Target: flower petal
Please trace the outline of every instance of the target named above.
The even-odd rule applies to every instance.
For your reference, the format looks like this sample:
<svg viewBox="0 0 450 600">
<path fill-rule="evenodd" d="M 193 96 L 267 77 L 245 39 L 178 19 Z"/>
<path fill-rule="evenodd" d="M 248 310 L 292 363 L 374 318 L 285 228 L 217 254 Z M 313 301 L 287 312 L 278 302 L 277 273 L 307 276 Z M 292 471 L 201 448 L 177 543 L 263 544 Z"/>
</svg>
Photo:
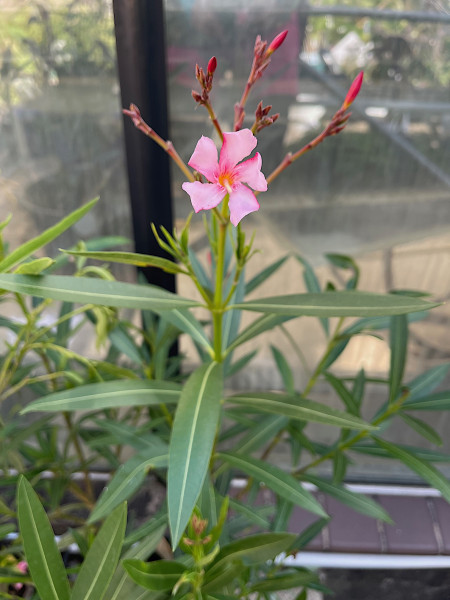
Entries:
<svg viewBox="0 0 450 600">
<path fill-rule="evenodd" d="M 250 154 L 257 145 L 257 139 L 248 128 L 239 131 L 226 133 L 223 134 L 224 138 L 223 145 L 220 154 L 219 164 L 221 173 L 224 171 L 232 169 L 242 160 Z"/>
<path fill-rule="evenodd" d="M 229 200 L 230 220 L 233 225 L 236 226 L 244 216 L 259 209 L 259 204 L 253 192 L 249 188 L 242 184 L 239 183 L 234 185 Z"/>
<path fill-rule="evenodd" d="M 198 142 L 194 151 L 188 163 L 193 168 L 207 178 L 210 182 L 215 183 L 217 180 L 219 167 L 218 166 L 218 152 L 213 140 L 203 135 Z"/>
<path fill-rule="evenodd" d="M 264 175 L 261 171 L 262 160 L 260 154 L 256 152 L 255 156 L 243 162 L 235 167 L 234 174 L 238 180 L 248 184 L 253 189 L 259 191 L 267 191 L 267 183 Z"/>
<path fill-rule="evenodd" d="M 186 182 L 182 184 L 182 189 L 189 194 L 193 208 L 196 213 L 202 210 L 212 209 L 218 205 L 226 195 L 226 189 L 218 184 L 211 184 L 203 183 L 196 181 L 198 182 Z"/>
</svg>

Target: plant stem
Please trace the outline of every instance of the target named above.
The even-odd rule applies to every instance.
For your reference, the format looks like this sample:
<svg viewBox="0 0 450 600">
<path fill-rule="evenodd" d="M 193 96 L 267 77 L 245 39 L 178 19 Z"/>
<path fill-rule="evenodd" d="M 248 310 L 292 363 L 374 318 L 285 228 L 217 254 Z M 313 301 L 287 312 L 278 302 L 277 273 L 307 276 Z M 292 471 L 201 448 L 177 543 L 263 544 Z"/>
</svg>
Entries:
<svg viewBox="0 0 450 600">
<path fill-rule="evenodd" d="M 222 214 L 221 212 L 222 219 L 219 223 L 218 239 L 216 261 L 216 278 L 214 296 L 212 310 L 214 334 L 214 357 L 217 362 L 222 362 L 223 358 L 222 353 L 222 327 L 224 307 L 222 303 L 222 296 L 224 273 L 226 239 L 226 235 L 228 224 L 226 217 L 228 209 L 228 195 L 223 201 Z"/>
<path fill-rule="evenodd" d="M 88 470 L 86 466 L 86 462 L 83 451 L 79 442 L 78 436 L 73 426 L 71 417 L 71 413 L 63 410 L 63 416 L 66 423 L 67 428 L 69 432 L 69 436 L 72 441 L 77 455 L 80 462 L 80 467 L 83 472 L 86 490 L 87 498 L 91 506 L 93 506 L 95 499 L 94 491 L 92 485 L 92 483 L 90 479 Z"/>
</svg>

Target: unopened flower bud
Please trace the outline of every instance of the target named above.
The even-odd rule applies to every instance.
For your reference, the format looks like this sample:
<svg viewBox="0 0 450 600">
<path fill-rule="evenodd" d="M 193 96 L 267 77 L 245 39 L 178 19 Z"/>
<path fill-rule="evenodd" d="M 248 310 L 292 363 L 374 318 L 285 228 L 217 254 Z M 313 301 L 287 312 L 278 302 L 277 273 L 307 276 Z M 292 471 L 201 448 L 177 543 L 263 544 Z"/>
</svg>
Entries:
<svg viewBox="0 0 450 600">
<path fill-rule="evenodd" d="M 357 96 L 360 90 L 362 83 L 364 74 L 362 70 L 354 80 L 351 85 L 348 92 L 343 104 L 342 107 L 345 110 L 351 105 Z"/>
<path fill-rule="evenodd" d="M 208 73 L 208 74 L 212 75 L 215 71 L 217 67 L 217 60 L 215 56 L 214 56 L 209 60 L 208 65 L 207 69 Z"/>
<path fill-rule="evenodd" d="M 266 52 L 266 56 L 271 55 L 274 51 L 278 49 L 284 41 L 288 33 L 288 30 L 284 30 L 284 31 L 277 35 L 272 41 L 268 47 Z"/>
</svg>

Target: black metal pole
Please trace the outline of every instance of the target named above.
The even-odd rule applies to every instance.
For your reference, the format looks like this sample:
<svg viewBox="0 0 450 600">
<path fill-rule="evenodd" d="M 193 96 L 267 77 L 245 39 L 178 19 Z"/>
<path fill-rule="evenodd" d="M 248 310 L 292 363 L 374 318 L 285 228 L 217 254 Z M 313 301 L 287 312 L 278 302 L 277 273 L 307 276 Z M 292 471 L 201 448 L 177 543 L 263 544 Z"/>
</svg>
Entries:
<svg viewBox="0 0 450 600">
<path fill-rule="evenodd" d="M 164 139 L 168 138 L 167 91 L 166 80 L 164 12 L 162 0 L 113 0 L 118 67 L 122 105 L 126 109 L 132 102 L 138 106 L 143 117 L 156 132 Z M 171 232 L 173 225 L 169 158 L 161 148 L 134 127 L 127 116 L 124 121 L 124 133 L 135 245 L 137 252 L 167 257 L 157 244 L 151 231 L 150 224 L 163 225 Z M 175 280 L 173 276 L 158 269 L 141 269 L 149 282 L 171 291 L 175 291 Z"/>
</svg>

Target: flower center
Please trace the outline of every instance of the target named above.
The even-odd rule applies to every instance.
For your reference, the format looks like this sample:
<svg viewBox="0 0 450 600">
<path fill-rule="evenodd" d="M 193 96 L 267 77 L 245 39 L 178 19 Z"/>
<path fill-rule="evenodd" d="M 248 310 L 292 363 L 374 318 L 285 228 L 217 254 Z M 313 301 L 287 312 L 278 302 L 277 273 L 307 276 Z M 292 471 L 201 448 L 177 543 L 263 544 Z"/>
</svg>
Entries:
<svg viewBox="0 0 450 600">
<path fill-rule="evenodd" d="M 221 175 L 220 173 L 218 180 L 219 184 L 225 188 L 229 195 L 232 191 L 232 182 L 233 184 L 232 175 L 229 173 L 222 173 Z"/>
</svg>

